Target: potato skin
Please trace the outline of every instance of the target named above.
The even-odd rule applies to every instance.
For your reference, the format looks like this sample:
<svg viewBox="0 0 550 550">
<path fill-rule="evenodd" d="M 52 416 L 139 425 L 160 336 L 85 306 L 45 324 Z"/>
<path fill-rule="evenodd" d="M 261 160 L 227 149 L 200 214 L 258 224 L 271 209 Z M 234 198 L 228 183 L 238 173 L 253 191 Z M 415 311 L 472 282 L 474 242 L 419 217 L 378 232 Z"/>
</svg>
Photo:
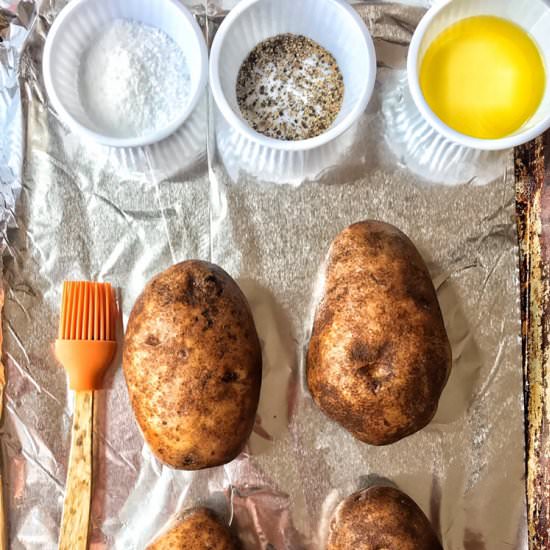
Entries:
<svg viewBox="0 0 550 550">
<path fill-rule="evenodd" d="M 350 225 L 336 237 L 330 248 L 325 276 L 324 292 L 317 308 L 307 355 L 307 382 L 313 398 L 323 411 L 361 441 L 375 445 L 390 444 L 421 429 L 428 424 L 435 414 L 440 396 L 448 377 L 451 364 L 451 351 L 435 291 L 426 265 L 411 241 L 397 228 L 383 222 L 365 221 Z"/>
<path fill-rule="evenodd" d="M 337 508 L 331 520 L 326 550 L 378 550 L 382 549 L 401 550 L 443 550 L 426 516 L 411 498 L 395 488 L 383 486 L 376 486 L 356 493 L 344 500 Z"/>
<path fill-rule="evenodd" d="M 123 368 L 135 416 L 147 443 L 160 461 L 177 469 L 195 470 L 226 464 L 239 454 L 252 431 L 260 392 L 262 362 L 260 345 L 248 303 L 234 280 L 219 267 L 203 261 L 191 260 L 173 266 L 152 279 L 136 302 L 129 318 L 123 354 Z"/>
<path fill-rule="evenodd" d="M 197 508 L 187 512 L 179 523 L 169 531 L 147 546 L 147 550 L 240 550 L 241 546 L 229 530 L 217 517 L 212 511 L 206 508 Z"/>
</svg>

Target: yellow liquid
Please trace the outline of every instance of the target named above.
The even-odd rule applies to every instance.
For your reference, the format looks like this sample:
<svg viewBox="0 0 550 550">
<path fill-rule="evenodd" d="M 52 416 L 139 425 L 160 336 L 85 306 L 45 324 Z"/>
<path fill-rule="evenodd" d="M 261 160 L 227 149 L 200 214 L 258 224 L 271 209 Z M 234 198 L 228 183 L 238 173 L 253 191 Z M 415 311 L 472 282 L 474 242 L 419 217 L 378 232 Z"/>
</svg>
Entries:
<svg viewBox="0 0 550 550">
<path fill-rule="evenodd" d="M 420 84 L 424 97 L 434 113 L 446 124 L 460 133 L 483 139 L 498 139 L 514 133 L 536 112 L 544 95 L 546 80 L 544 61 L 536 44 L 526 31 L 512 22 L 494 16 L 476 16 L 459 21 L 442 32 L 430 45 L 421 64 L 420 75 Z"/>
</svg>

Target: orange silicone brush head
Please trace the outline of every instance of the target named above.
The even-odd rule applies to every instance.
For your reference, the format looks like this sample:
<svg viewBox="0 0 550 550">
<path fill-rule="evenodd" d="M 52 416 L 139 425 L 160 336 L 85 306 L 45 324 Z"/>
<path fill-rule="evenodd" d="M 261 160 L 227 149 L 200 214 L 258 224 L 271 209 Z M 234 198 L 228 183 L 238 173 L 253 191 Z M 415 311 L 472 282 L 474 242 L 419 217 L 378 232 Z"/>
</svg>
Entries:
<svg viewBox="0 0 550 550">
<path fill-rule="evenodd" d="M 117 309 L 112 286 L 107 283 L 79 282 L 64 282 L 58 339 L 55 344 L 56 356 L 68 373 L 71 389 L 79 391 L 100 389 L 104 371 L 111 363 L 116 351 L 116 331 Z"/>
</svg>

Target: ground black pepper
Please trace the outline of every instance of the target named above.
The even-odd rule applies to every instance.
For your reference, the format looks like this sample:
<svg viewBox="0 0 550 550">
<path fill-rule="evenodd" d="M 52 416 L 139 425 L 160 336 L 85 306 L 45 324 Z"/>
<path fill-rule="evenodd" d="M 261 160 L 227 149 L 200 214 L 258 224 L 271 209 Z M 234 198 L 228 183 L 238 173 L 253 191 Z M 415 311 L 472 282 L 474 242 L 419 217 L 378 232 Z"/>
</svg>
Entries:
<svg viewBox="0 0 550 550">
<path fill-rule="evenodd" d="M 312 40 L 302 35 L 281 34 L 260 43 L 253 49 L 243 63 L 238 74 L 236 90 L 238 104 L 242 115 L 253 129 L 267 136 L 284 140 L 302 140 L 320 135 L 330 127 L 340 111 L 344 94 L 344 84 L 342 75 L 335 59 L 329 52 Z"/>
</svg>

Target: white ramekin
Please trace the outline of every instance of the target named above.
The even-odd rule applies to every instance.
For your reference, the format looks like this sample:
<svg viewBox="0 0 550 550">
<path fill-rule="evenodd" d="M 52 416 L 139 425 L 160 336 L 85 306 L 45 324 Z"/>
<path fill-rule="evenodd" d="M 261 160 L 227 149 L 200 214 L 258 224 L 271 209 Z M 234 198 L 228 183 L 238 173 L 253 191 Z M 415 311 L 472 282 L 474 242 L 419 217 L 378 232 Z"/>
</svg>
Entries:
<svg viewBox="0 0 550 550">
<path fill-rule="evenodd" d="M 215 36 L 210 53 L 210 85 L 217 107 L 227 122 L 250 140 L 269 149 L 288 151 L 306 151 L 326 144 L 341 134 L 355 122 L 365 110 L 372 94 L 376 75 L 376 60 L 373 42 L 365 25 L 353 8 L 343 0 L 242 0 L 228 15 L 221 24 Z M 331 127 L 324 133 L 314 138 L 296 141 L 285 141 L 267 137 L 253 130 L 241 116 L 236 97 L 236 81 L 241 64 L 252 49 L 261 41 L 282 33 L 290 33 L 304 35 L 320 44 L 334 56 L 343 74 L 345 90 L 342 109 Z"/>
<path fill-rule="evenodd" d="M 550 66 L 550 6 L 543 0 L 439 0 L 425 15 L 419 24 L 413 36 L 410 46 L 407 63 L 408 84 L 415 104 L 424 118 L 437 132 L 456 143 L 471 148 L 483 150 L 504 150 L 528 142 L 550 128 L 550 85 L 547 85 L 544 97 L 537 112 L 515 133 L 500 139 L 481 139 L 469 136 L 456 131 L 447 125 L 433 112 L 424 98 L 419 81 L 420 65 L 428 47 L 441 32 L 456 22 L 465 18 L 480 15 L 492 15 L 510 20 L 525 29 L 537 42 L 544 59 L 548 79 Z"/>
<path fill-rule="evenodd" d="M 208 69 L 208 58 L 206 44 L 201 30 L 191 13 L 178 0 L 73 0 L 58 15 L 49 32 L 44 49 L 43 66 L 45 85 L 51 104 L 60 117 L 73 131 L 104 145 L 116 147 L 133 147 L 147 145 L 164 139 L 180 127 L 192 112 L 200 98 L 207 81 Z M 138 21 L 164 31 L 182 48 L 189 68 L 191 85 L 188 102 L 179 115 L 163 128 L 138 137 L 122 138 L 105 135 L 89 117 L 82 105 L 78 88 L 78 75 L 82 57 L 94 39 L 104 30 L 106 25 L 116 19 L 128 19 Z"/>
</svg>

